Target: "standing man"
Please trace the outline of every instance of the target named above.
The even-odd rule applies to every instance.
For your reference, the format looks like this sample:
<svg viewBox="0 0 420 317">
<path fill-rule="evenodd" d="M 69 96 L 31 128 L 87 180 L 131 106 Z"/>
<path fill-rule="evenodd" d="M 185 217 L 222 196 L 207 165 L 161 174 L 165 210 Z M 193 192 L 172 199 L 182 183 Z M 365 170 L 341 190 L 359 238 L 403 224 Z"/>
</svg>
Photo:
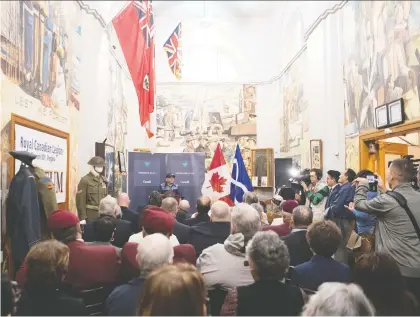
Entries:
<svg viewBox="0 0 420 317">
<path fill-rule="evenodd" d="M 168 191 L 173 191 L 177 197 L 182 198 L 181 195 L 181 193 L 179 189 L 179 185 L 178 185 L 174 183 L 175 179 L 175 174 L 171 173 L 166 174 L 165 183 L 162 183 L 160 186 L 159 191 L 162 195 L 163 194 Z"/>
<path fill-rule="evenodd" d="M 90 173 L 81 178 L 79 183 L 76 198 L 76 204 L 79 218 L 82 225 L 86 224 L 86 220 L 94 220 L 98 218 L 98 213 L 100 201 L 107 196 L 107 184 L 105 178 L 100 174 L 103 172 L 105 165 L 104 159 L 98 156 L 95 156 L 90 159 L 88 163 L 91 167 Z"/>
<path fill-rule="evenodd" d="M 313 222 L 324 220 L 324 214 L 326 202 L 329 195 L 329 188 L 327 184 L 322 180 L 322 170 L 314 168 L 310 172 L 310 179 L 311 183 L 308 188 L 305 182 L 302 181 L 301 184 L 307 198 L 306 206 L 311 208 L 313 215 Z"/>
<path fill-rule="evenodd" d="M 356 173 L 351 169 L 347 169 L 344 173 L 340 175 L 339 181 L 341 185 L 337 195 L 333 201 L 332 199 L 328 212 L 328 214 L 341 230 L 342 236 L 342 240 L 335 254 L 335 260 L 345 264 L 348 264 L 348 256 L 347 243 L 350 237 L 353 227 L 353 221 L 355 220 L 355 216 L 351 213 L 349 213 L 346 207 L 354 200 L 355 190 L 351 183 L 356 179 Z"/>
<path fill-rule="evenodd" d="M 328 213 L 333 201 L 335 200 L 337 196 L 340 189 L 340 184 L 338 184 L 338 183 L 341 173 L 337 171 L 333 170 L 329 170 L 327 173 L 327 185 L 329 186 L 330 192 L 326 202 L 324 216 L 329 219 L 329 215 Z"/>
<path fill-rule="evenodd" d="M 139 222 L 139 214 L 136 212 L 129 209 L 130 201 L 129 197 L 127 193 L 121 193 L 118 197 L 118 205 L 120 206 L 122 214 L 122 219 L 130 222 L 132 227 L 132 231 L 137 234 L 140 230 L 138 222 Z"/>
</svg>

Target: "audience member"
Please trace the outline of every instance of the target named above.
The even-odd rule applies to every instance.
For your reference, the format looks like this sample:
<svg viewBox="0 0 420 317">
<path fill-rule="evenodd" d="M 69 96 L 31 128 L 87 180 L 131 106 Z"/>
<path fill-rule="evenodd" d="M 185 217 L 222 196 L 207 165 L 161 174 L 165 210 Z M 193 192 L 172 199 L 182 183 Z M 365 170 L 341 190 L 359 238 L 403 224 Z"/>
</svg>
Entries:
<svg viewBox="0 0 420 317">
<path fill-rule="evenodd" d="M 262 207 L 263 208 L 263 212 L 266 213 L 267 211 L 267 205 L 265 201 L 259 201 L 259 203 Z"/>
<path fill-rule="evenodd" d="M 213 203 L 211 207 L 211 213 L 210 222 L 202 222 L 192 227 L 191 226 L 191 230 L 190 243 L 194 246 L 198 256 L 200 256 L 203 250 L 209 247 L 218 243 L 222 243 L 226 240 L 230 233 L 230 221 L 231 217 L 230 212 L 230 208 L 228 204 L 222 201 L 218 201 Z"/>
<path fill-rule="evenodd" d="M 152 272 L 147 278 L 143 287 L 138 309 L 137 316 L 207 316 L 206 305 L 206 291 L 201 274 L 197 270 L 194 266 L 187 264 L 180 264 L 168 265 Z"/>
<path fill-rule="evenodd" d="M 285 200 L 287 201 L 283 201 L 280 205 L 281 210 L 282 208 L 282 213 L 283 217 L 274 219 L 274 220 L 270 226 L 266 226 L 262 229 L 265 231 L 268 230 L 272 230 L 274 231 L 281 237 L 288 235 L 290 233 L 291 229 L 292 212 L 298 205 L 297 201 L 293 200 Z M 277 220 L 281 220 L 283 222 L 277 222 Z M 281 224 L 276 224 L 279 223 Z"/>
<path fill-rule="evenodd" d="M 262 227 L 263 226 L 268 225 L 267 215 L 264 212 L 264 210 L 261 204 L 259 203 L 254 203 L 250 205 L 255 209 L 256 209 L 260 217 Z"/>
<path fill-rule="evenodd" d="M 197 201 L 197 213 L 195 217 L 193 218 L 188 219 L 184 221 L 184 224 L 189 226 L 193 226 L 199 223 L 204 222 L 209 222 L 210 218 L 208 214 L 210 210 L 211 202 L 210 198 L 209 197 L 201 196 Z"/>
<path fill-rule="evenodd" d="M 122 214 L 122 220 L 129 221 L 131 224 L 132 232 L 134 233 L 138 233 L 139 231 L 139 214 L 135 211 L 133 211 L 129 209 L 130 201 L 129 197 L 127 193 L 121 193 L 118 197 L 118 205 L 120 206 Z"/>
<path fill-rule="evenodd" d="M 353 214 L 348 212 L 346 207 L 353 201 L 355 192 L 352 182 L 356 179 L 356 173 L 351 169 L 347 169 L 344 173 L 340 175 L 339 181 L 341 185 L 337 195 L 334 200 L 331 201 L 327 211 L 327 218 L 335 222 L 340 229 L 342 236 L 342 240 L 338 249 L 335 255 L 336 260 L 345 264 L 348 264 L 348 253 L 347 244 L 353 229 L 353 222 L 355 218 Z"/>
<path fill-rule="evenodd" d="M 101 217 L 93 222 L 93 233 L 94 241 L 86 243 L 89 245 L 107 245 L 112 246 L 111 242 L 113 238 L 115 227 L 115 219 L 107 217 Z M 121 253 L 121 248 L 114 246 L 118 256 L 119 258 Z"/>
<path fill-rule="evenodd" d="M 377 217 L 377 221 L 375 243 L 375 250 L 387 253 L 396 261 L 399 266 L 401 272 L 405 279 L 410 291 L 420 300 L 420 237 L 416 232 L 414 225 L 414 221 L 420 226 L 420 193 L 415 191 L 410 183 L 412 178 L 413 164 L 409 160 L 403 159 L 398 159 L 391 162 L 388 172 L 387 181 L 392 191 L 382 194 L 371 200 L 367 200 L 367 195 L 369 188 L 367 179 L 359 178 L 355 181 L 358 185 L 354 201 L 356 210 L 364 211 Z M 400 204 L 396 198 L 400 199 L 404 198 L 408 207 L 407 211 Z M 383 184 L 378 184 L 378 187 L 384 191 L 385 187 Z M 413 220 L 409 218 L 408 212 L 412 212 Z"/>
<path fill-rule="evenodd" d="M 270 231 L 266 232 L 257 232 L 247 246 L 246 251 L 251 272 L 255 282 L 251 285 L 234 288 L 227 295 L 220 315 L 239 316 L 297 316 L 301 313 L 304 303 L 302 291 L 298 287 L 283 283 L 284 279 L 289 266 L 289 256 L 287 248 L 276 233 Z"/>
<path fill-rule="evenodd" d="M 117 287 L 109 296 L 106 302 L 106 310 L 109 316 L 135 316 L 137 304 L 142 291 L 145 280 L 152 271 L 170 263 L 172 263 L 174 254 L 173 248 L 170 243 L 167 237 L 159 233 L 155 233 L 146 236 L 138 245 L 136 258 L 140 271 L 140 275 L 132 280 L 128 283 Z"/>
<path fill-rule="evenodd" d="M 47 240 L 34 245 L 30 250 L 26 258 L 27 267 L 26 280 L 21 297 L 17 305 L 17 310 L 16 314 L 19 316 L 86 316 L 87 312 L 83 301 L 72 297 L 64 291 L 63 282 L 64 277 L 68 269 L 69 259 L 69 248 L 64 244 L 55 240 Z"/>
<path fill-rule="evenodd" d="M 174 247 L 174 254 L 173 263 L 188 263 L 195 266 L 196 264 L 197 256 L 196 251 L 193 245 L 189 244 L 181 244 L 179 245 Z"/>
<path fill-rule="evenodd" d="M 248 285 L 253 282 L 252 276 L 249 267 L 244 267 L 245 255 L 245 248 L 248 242 L 260 228 L 260 218 L 257 211 L 247 204 L 241 203 L 232 208 L 231 219 L 231 233 L 223 244 L 216 244 L 204 250 L 197 261 L 197 268 L 202 272 L 207 289 L 213 289 L 216 285 L 226 290 L 235 287 Z"/>
<path fill-rule="evenodd" d="M 390 255 L 384 253 L 374 252 L 375 253 L 364 254 L 357 259 L 353 273 L 353 282 L 361 286 L 364 292 L 376 309 L 376 315 L 389 316 L 414 316 L 419 314 L 418 307 L 413 295 L 407 289 L 403 278 L 397 264 Z"/>
<path fill-rule="evenodd" d="M 322 170 L 315 168 L 310 170 L 310 179 L 311 183 L 308 188 L 305 182 L 301 181 L 301 185 L 304 191 L 307 198 L 306 205 L 308 207 L 310 207 L 313 213 L 313 221 L 320 221 L 324 220 L 325 205 L 329 194 L 329 188 L 327 184 L 322 180 Z"/>
<path fill-rule="evenodd" d="M 20 296 L 21 290 L 18 285 L 15 281 L 10 281 L 7 273 L 2 271 L 1 280 L 1 316 L 10 316 L 15 315 L 17 302 Z"/>
<path fill-rule="evenodd" d="M 315 255 L 309 261 L 294 267 L 291 278 L 293 284 L 309 290 L 315 291 L 320 285 L 326 282 L 340 282 L 347 283 L 350 279 L 350 272 L 348 266 L 339 262 L 335 261 L 332 257 L 340 244 L 342 238 L 340 230 L 334 222 L 330 221 L 321 221 L 312 224 L 308 229 L 307 238 L 309 246 Z"/>
<path fill-rule="evenodd" d="M 188 219 L 188 210 L 190 209 L 190 205 L 188 201 L 186 200 L 181 200 L 179 204 L 179 208 L 177 212 L 176 219 L 176 221 L 180 223 L 184 223 L 185 220 Z"/>
<path fill-rule="evenodd" d="M 100 201 L 98 213 L 99 213 L 99 218 L 106 218 L 111 220 L 115 222 L 115 227 L 113 239 L 110 243 L 117 247 L 122 248 L 125 243 L 128 242 L 129 238 L 132 234 L 132 227 L 130 222 L 125 220 L 120 219 L 121 217 L 121 209 L 118 205 L 117 200 L 109 195 Z M 92 242 L 94 239 L 94 234 L 93 225 L 94 221 L 87 222 L 87 223 L 84 227 L 83 239 L 87 242 Z"/>
<path fill-rule="evenodd" d="M 173 233 L 177 238 L 180 244 L 183 244 L 188 243 L 190 235 L 191 228 L 188 226 L 175 221 L 174 229 Z M 175 220 L 178 209 L 178 204 L 175 198 L 171 197 L 169 197 L 162 200 L 162 209 L 163 209 L 170 213 L 173 217 Z"/>
<path fill-rule="evenodd" d="M 249 205 L 254 204 L 252 203 L 257 203 L 259 202 L 257 194 L 254 192 L 245 192 L 243 198 L 243 202 Z"/>
<path fill-rule="evenodd" d="M 280 218 L 282 218 L 282 212 L 280 206 L 276 205 L 277 204 L 273 204 L 266 209 L 268 209 L 266 214 L 267 216 L 267 220 L 269 225 L 271 225 L 275 219 Z"/>
<path fill-rule="evenodd" d="M 376 311 L 359 286 L 352 284 L 347 285 L 345 284 L 331 282 L 333 283 L 326 283 L 320 286 L 317 293 L 311 296 L 303 311 L 302 316 L 374 316 Z"/>
<path fill-rule="evenodd" d="M 170 239 L 172 246 L 176 246 L 180 244 L 177 238 L 173 233 L 175 222 L 174 218 L 163 209 L 159 207 L 146 206 L 148 208 L 143 211 L 143 217 L 142 221 L 143 225 L 143 229 L 139 233 L 131 235 L 128 242 L 133 242 L 138 243 L 143 240 L 146 235 L 156 233 L 162 233 Z"/>
<path fill-rule="evenodd" d="M 312 258 L 313 254 L 310 248 L 306 238 L 307 230 L 308 226 L 312 223 L 313 219 L 313 215 L 312 210 L 305 206 L 298 206 L 293 210 L 292 217 L 293 221 L 291 233 L 283 238 L 283 240 L 288 248 L 289 253 L 290 257 L 290 265 L 295 266 L 303 263 L 308 261 Z"/>
<path fill-rule="evenodd" d="M 162 197 L 159 191 L 152 191 L 148 198 L 148 204 L 145 206 L 139 206 L 137 210 L 137 212 L 139 215 L 138 228 L 138 232 L 142 230 L 143 225 L 142 222 L 144 214 L 144 212 L 143 212 L 148 206 L 161 207 L 162 201 Z"/>
</svg>

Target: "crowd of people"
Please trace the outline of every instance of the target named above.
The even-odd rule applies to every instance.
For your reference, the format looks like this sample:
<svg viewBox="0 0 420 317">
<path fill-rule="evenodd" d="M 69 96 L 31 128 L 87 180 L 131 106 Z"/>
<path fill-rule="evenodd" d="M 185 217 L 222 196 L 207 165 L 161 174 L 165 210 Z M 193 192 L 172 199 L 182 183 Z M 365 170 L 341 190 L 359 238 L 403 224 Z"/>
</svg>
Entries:
<svg viewBox="0 0 420 317">
<path fill-rule="evenodd" d="M 99 219 L 81 225 L 76 214 L 65 210 L 57 210 L 50 215 L 47 222 L 53 238 L 33 245 L 13 280 L 2 275 L 2 315 L 51 315 L 168 316 L 242 315 L 289 316 L 359 316 L 392 315 L 408 316 L 420 314 L 420 237 L 415 225 L 420 224 L 420 193 L 414 190 L 410 184 L 413 166 L 408 160 L 394 160 L 389 168 L 387 183 L 390 188 L 388 192 L 381 178 L 367 170 L 356 173 L 350 169 L 341 172 L 330 170 L 324 183 L 321 170 L 311 169 L 310 184 L 302 183 L 302 193 L 307 198 L 304 205 L 301 199 L 285 199 L 277 194 L 270 201 L 261 201 L 255 192 L 244 193 L 243 202 L 231 207 L 227 203 L 203 196 L 197 200 L 192 216 L 188 212 L 192 202 L 176 199 L 173 192 L 151 192 L 148 205 L 136 211 L 129 210 L 130 202 L 128 195 L 123 193 L 116 199 L 107 195 L 99 204 Z M 377 188 L 371 188 L 368 175 L 376 177 Z"/>
</svg>

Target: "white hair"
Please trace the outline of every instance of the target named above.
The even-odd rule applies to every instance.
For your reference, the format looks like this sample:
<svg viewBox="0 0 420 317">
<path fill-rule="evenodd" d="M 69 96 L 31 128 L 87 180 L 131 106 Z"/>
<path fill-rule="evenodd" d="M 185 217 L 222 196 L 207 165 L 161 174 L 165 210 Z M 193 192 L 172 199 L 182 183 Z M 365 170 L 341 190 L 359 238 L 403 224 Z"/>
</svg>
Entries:
<svg viewBox="0 0 420 317">
<path fill-rule="evenodd" d="M 311 296 L 303 311 L 302 316 L 374 316 L 375 311 L 373 306 L 365 295 L 362 289 L 357 284 L 346 284 L 334 282 L 328 282 L 321 285 L 318 289 L 317 293 Z"/>
<path fill-rule="evenodd" d="M 137 249 L 137 254 L 136 259 L 139 265 L 140 271 L 142 276 L 146 276 L 154 270 L 165 265 L 172 263 L 173 258 L 174 254 L 173 247 L 170 241 L 167 237 L 160 233 L 156 233 L 145 236 L 139 243 Z"/>
<path fill-rule="evenodd" d="M 243 202 L 250 205 L 254 203 L 258 203 L 259 202 L 257 194 L 254 192 L 245 192 L 243 196 Z"/>
<path fill-rule="evenodd" d="M 118 204 L 117 199 L 114 198 L 109 195 L 108 195 L 100 201 L 99 208 L 98 210 L 99 216 L 105 216 L 103 215 L 115 217 L 121 215 L 121 209 Z"/>
<path fill-rule="evenodd" d="M 166 210 L 166 211 L 170 212 L 175 215 L 177 213 L 178 207 L 178 203 L 176 199 L 172 197 L 168 197 L 162 200 L 161 208 Z"/>
<path fill-rule="evenodd" d="M 254 208 L 249 205 L 245 203 L 240 203 L 232 208 L 231 218 L 232 217 L 231 221 L 233 232 L 231 233 L 242 233 L 246 239 L 251 239 L 256 232 L 260 230 L 260 217 L 258 213 Z"/>
<path fill-rule="evenodd" d="M 230 212 L 230 207 L 226 202 L 222 201 L 216 201 L 218 202 L 214 202 L 211 206 L 210 212 L 211 214 L 211 218 L 213 222 L 229 222 L 231 217 Z"/>
<path fill-rule="evenodd" d="M 190 207 L 190 205 L 188 201 L 186 200 L 181 200 L 179 204 L 179 209 L 181 209 L 185 211 L 189 209 Z"/>
</svg>

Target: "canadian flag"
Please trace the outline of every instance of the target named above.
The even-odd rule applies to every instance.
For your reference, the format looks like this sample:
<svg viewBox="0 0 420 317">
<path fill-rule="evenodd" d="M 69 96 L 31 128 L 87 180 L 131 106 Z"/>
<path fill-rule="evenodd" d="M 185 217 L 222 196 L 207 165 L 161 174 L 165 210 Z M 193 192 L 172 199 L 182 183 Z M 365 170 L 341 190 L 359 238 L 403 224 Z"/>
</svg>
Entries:
<svg viewBox="0 0 420 317">
<path fill-rule="evenodd" d="M 213 158 L 209 168 L 209 171 L 205 174 L 205 178 L 202 189 L 202 195 L 207 196 L 213 199 L 221 200 L 227 202 L 230 206 L 234 205 L 230 197 L 230 181 L 231 177 L 229 168 L 225 161 L 220 145 L 218 144 Z"/>
</svg>

